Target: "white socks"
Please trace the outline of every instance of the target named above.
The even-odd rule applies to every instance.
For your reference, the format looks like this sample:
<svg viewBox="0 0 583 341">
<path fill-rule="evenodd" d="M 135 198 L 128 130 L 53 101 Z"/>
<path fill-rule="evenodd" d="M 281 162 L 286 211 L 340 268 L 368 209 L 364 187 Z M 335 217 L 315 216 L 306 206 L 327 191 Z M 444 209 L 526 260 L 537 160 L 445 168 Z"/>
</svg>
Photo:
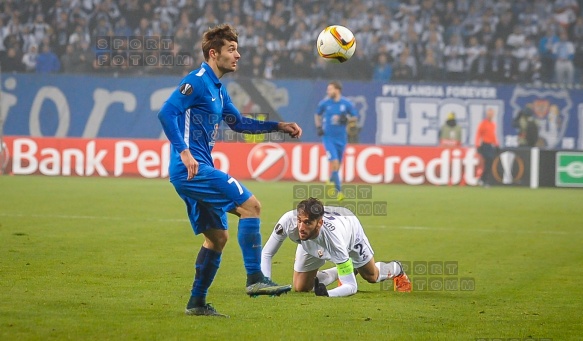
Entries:
<svg viewBox="0 0 583 341">
<path fill-rule="evenodd" d="M 316 277 L 318 278 L 319 282 L 325 284 L 323 285 L 327 286 L 332 283 L 338 279 L 338 274 L 336 266 L 328 269 L 318 271 Z"/>
<path fill-rule="evenodd" d="M 401 269 L 402 270 L 400 266 L 397 262 L 392 261 L 388 263 L 378 262 L 376 262 L 375 265 L 379 271 L 379 276 L 377 279 L 377 283 L 383 281 L 387 279 L 390 279 L 401 273 Z"/>
</svg>

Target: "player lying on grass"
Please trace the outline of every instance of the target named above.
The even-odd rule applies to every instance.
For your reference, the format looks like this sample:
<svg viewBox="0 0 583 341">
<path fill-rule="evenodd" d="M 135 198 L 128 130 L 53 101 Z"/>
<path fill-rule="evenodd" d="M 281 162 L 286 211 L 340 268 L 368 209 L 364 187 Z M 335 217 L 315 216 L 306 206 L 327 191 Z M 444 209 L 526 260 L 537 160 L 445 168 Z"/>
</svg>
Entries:
<svg viewBox="0 0 583 341">
<path fill-rule="evenodd" d="M 271 274 L 272 257 L 276 254 L 286 237 L 298 244 L 295 259 L 293 281 L 293 290 L 300 292 L 307 292 L 313 289 L 317 296 L 328 296 L 333 297 L 354 295 L 357 291 L 357 283 L 354 270 L 370 283 L 376 283 L 393 278 L 395 290 L 401 292 L 411 292 L 411 282 L 398 261 L 384 262 L 375 262 L 373 255 L 373 250 L 358 218 L 349 210 L 343 207 L 325 206 L 316 198 L 310 198 L 299 203 L 296 209 L 286 213 L 280 218 L 262 252 L 262 273 L 270 278 Z M 327 260 L 336 264 L 335 268 L 319 271 Z M 342 285 L 329 291 L 325 287 L 335 281 L 339 279 Z"/>
</svg>

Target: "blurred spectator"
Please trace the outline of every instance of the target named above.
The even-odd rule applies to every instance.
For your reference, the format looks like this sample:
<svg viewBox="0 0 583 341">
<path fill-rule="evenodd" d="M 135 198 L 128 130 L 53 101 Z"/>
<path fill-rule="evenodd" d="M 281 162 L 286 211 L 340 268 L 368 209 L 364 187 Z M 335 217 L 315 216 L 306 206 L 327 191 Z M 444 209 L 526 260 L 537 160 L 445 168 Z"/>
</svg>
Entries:
<svg viewBox="0 0 583 341">
<path fill-rule="evenodd" d="M 575 50 L 572 42 L 568 40 L 567 32 L 562 31 L 559 36 L 559 42 L 555 43 L 552 49 L 555 60 L 555 72 L 556 82 L 560 84 L 569 85 L 573 83 L 574 79 L 574 67 L 573 62 Z"/>
<path fill-rule="evenodd" d="M 29 0 L 19 5 L 22 10 L 22 19 L 26 22 L 31 22 L 35 20 L 39 15 L 42 16 L 44 12 L 42 4 L 40 0 Z M 38 37 L 38 41 L 42 41 L 42 37 Z"/>
<path fill-rule="evenodd" d="M 41 13 L 37 13 L 39 14 L 36 14 L 34 22 L 30 25 L 30 32 L 35 35 L 33 36 L 35 37 L 37 42 L 41 42 L 45 37 L 46 36 L 51 33 L 52 30 L 50 26 L 46 23 L 44 19 L 44 15 Z"/>
<path fill-rule="evenodd" d="M 392 77 L 392 68 L 389 62 L 389 58 L 386 54 L 382 53 L 378 55 L 377 62 L 374 67 L 372 80 L 378 81 L 389 82 Z"/>
<path fill-rule="evenodd" d="M 265 71 L 265 64 L 263 59 L 260 55 L 256 54 L 251 57 L 251 64 L 248 66 L 242 67 L 240 72 L 244 76 L 252 78 L 263 78 Z"/>
<path fill-rule="evenodd" d="M 396 62 L 392 64 L 393 72 L 392 79 L 400 81 L 410 81 L 415 79 L 417 72 L 417 67 L 415 58 L 410 54 L 410 50 L 407 46 L 399 56 Z"/>
<path fill-rule="evenodd" d="M 37 40 L 36 36 L 31 32 L 31 27 L 29 26 L 25 26 L 22 28 L 22 32 L 18 35 L 19 40 L 20 38 L 22 52 L 23 51 L 27 51 L 28 52 L 31 46 L 35 45 L 36 46 L 42 42 L 42 38 L 41 40 Z"/>
<path fill-rule="evenodd" d="M 490 70 L 489 77 L 492 82 L 503 82 L 504 78 L 504 70 L 503 65 L 506 54 L 506 50 L 504 42 L 502 38 L 498 38 L 494 44 L 494 48 L 490 52 L 489 65 L 490 63 L 489 72 Z"/>
<path fill-rule="evenodd" d="M 501 63 L 498 68 L 500 72 L 498 73 L 499 78 L 498 81 L 505 83 L 512 83 L 518 81 L 518 67 L 516 58 L 513 55 L 511 50 L 506 49 L 502 58 L 500 61 Z"/>
<path fill-rule="evenodd" d="M 546 32 L 544 36 L 540 39 L 538 46 L 539 55 L 542 66 L 541 71 L 541 78 L 543 82 L 549 82 L 553 81 L 554 67 L 554 62 L 553 47 L 559 40 L 558 36 L 556 35 L 553 27 L 547 26 Z"/>
<path fill-rule="evenodd" d="M 170 23 L 175 22 L 178 17 L 178 8 L 169 4 L 168 0 L 160 0 L 159 5 L 155 8 L 154 9 L 154 13 L 156 13 L 160 15 L 160 21 Z"/>
<path fill-rule="evenodd" d="M 115 23 L 114 28 L 114 34 L 115 36 L 128 37 L 132 35 L 132 31 L 131 27 L 127 24 L 127 21 L 125 17 L 120 17 L 118 21 Z"/>
<path fill-rule="evenodd" d="M 507 41 L 508 37 L 514 30 L 515 22 L 513 21 L 513 17 L 512 12 L 503 12 L 500 19 L 496 27 L 495 39 L 501 38 L 505 42 Z"/>
<path fill-rule="evenodd" d="M 60 59 L 62 70 L 64 73 L 68 73 L 70 74 L 74 73 L 78 71 L 77 65 L 78 61 L 75 56 L 75 51 L 73 45 L 67 45 L 65 54 L 62 55 Z"/>
<path fill-rule="evenodd" d="M 464 46 L 461 41 L 460 37 L 456 35 L 451 36 L 449 44 L 445 46 L 444 53 L 444 61 L 446 74 L 448 80 L 457 81 L 463 81 L 465 77 L 464 70 L 465 72 L 465 61 L 466 51 Z"/>
<path fill-rule="evenodd" d="M 66 47 L 69 42 L 69 37 L 72 32 L 72 26 L 68 24 L 68 19 L 69 17 L 67 11 L 60 11 L 58 15 L 53 26 L 54 28 L 55 52 L 58 55 L 63 55 L 66 51 Z"/>
<path fill-rule="evenodd" d="M 5 57 L 1 60 L 2 72 L 24 72 L 24 66 L 22 62 L 22 57 L 19 53 L 19 50 L 15 47 L 9 47 L 6 52 Z"/>
<path fill-rule="evenodd" d="M 40 74 L 49 73 L 58 73 L 61 67 L 59 59 L 55 53 L 51 51 L 50 45 L 43 43 L 41 48 L 41 52 L 38 56 L 36 64 L 36 73 L 42 73 Z"/>
<path fill-rule="evenodd" d="M 477 38 L 478 37 L 470 37 L 468 46 L 466 49 L 466 65 L 468 72 L 474 62 L 482 53 L 486 51 L 486 47 L 480 44 Z"/>
<path fill-rule="evenodd" d="M 77 24 L 74 31 L 69 37 L 69 39 L 68 43 L 71 44 L 75 44 L 83 42 L 91 43 L 91 37 L 85 25 Z"/>
<path fill-rule="evenodd" d="M 305 78 L 309 78 L 311 75 L 311 70 L 306 66 L 310 64 L 306 62 L 306 58 L 305 54 L 301 51 L 296 51 L 293 55 L 291 61 L 282 64 L 282 69 L 280 70 L 280 74 L 284 75 L 285 78 L 296 78 L 300 79 Z"/>
<path fill-rule="evenodd" d="M 358 46 L 353 56 L 350 60 L 347 65 L 349 69 L 349 75 L 350 79 L 359 80 L 369 80 L 372 78 L 373 68 L 372 64 L 365 54 L 364 49 L 359 49 Z"/>
<path fill-rule="evenodd" d="M 400 31 L 395 31 L 392 36 L 391 41 L 387 44 L 386 45 L 387 52 L 389 52 L 392 60 L 396 60 L 401 53 L 405 49 L 406 45 L 402 40 L 401 37 L 402 36 Z"/>
<path fill-rule="evenodd" d="M 524 43 L 526 37 L 522 30 L 522 27 L 518 26 L 515 26 L 512 33 L 507 37 L 506 41 L 506 45 L 511 48 L 515 49 L 521 47 Z"/>
<path fill-rule="evenodd" d="M 420 78 L 430 81 L 437 81 L 442 79 L 442 69 L 439 64 L 434 55 L 434 50 L 426 50 L 424 60 L 422 61 L 421 66 Z"/>
<path fill-rule="evenodd" d="M 38 55 L 37 46 L 35 45 L 30 45 L 29 50 L 23 55 L 22 62 L 25 68 L 26 73 L 27 72 L 34 72 L 36 69 Z"/>
<path fill-rule="evenodd" d="M 564 30 L 568 31 L 571 25 L 576 21 L 577 15 L 579 12 L 579 3 L 575 0 L 556 0 L 554 3 L 554 20 L 561 25 Z"/>
<path fill-rule="evenodd" d="M 474 82 L 483 83 L 488 83 L 492 75 L 490 74 L 491 68 L 490 58 L 489 57 L 488 52 L 485 48 L 480 50 L 478 55 L 473 60 L 470 66 L 469 73 L 469 79 Z"/>
<path fill-rule="evenodd" d="M 512 52 L 517 61 L 517 65 L 518 79 L 519 82 L 531 82 L 540 79 L 540 76 L 538 68 L 538 51 L 533 42 L 531 38 L 526 38 L 524 44 Z"/>
</svg>

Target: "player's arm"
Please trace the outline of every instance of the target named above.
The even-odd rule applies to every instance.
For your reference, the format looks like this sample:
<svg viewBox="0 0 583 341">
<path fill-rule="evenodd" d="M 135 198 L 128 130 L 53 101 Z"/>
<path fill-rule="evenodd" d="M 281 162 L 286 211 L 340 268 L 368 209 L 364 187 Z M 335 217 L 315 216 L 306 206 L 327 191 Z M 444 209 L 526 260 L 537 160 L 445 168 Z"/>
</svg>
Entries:
<svg viewBox="0 0 583 341">
<path fill-rule="evenodd" d="M 349 101 L 350 105 L 348 107 L 348 111 L 349 115 L 348 120 L 349 123 L 353 122 L 357 122 L 359 118 L 359 114 L 354 105 L 351 101 Z"/>
<path fill-rule="evenodd" d="M 323 112 L 324 108 L 322 104 L 322 102 L 320 102 L 318 106 L 317 111 L 314 116 L 314 121 L 318 136 L 322 136 L 324 135 L 323 124 Z"/>
<path fill-rule="evenodd" d="M 273 231 L 268 240 L 264 246 L 262 250 L 261 261 L 261 270 L 265 276 L 271 278 L 271 271 L 272 259 L 280 248 L 287 236 L 288 232 L 285 227 L 289 223 L 289 219 L 294 219 L 293 211 L 289 211 L 282 216 L 279 220 L 275 226 Z"/>
<path fill-rule="evenodd" d="M 346 105 L 346 110 L 342 112 L 339 116 L 338 123 L 342 125 L 348 125 L 354 123 L 358 120 L 358 114 L 353 105 L 352 102 L 346 99 L 343 99 L 343 101 Z"/>
<path fill-rule="evenodd" d="M 281 236 L 277 235 L 275 230 L 274 231 L 264 246 L 262 250 L 261 261 L 261 270 L 265 276 L 271 278 L 271 274 L 272 260 L 273 258 L 280 248 L 286 238 L 281 239 Z"/>
<path fill-rule="evenodd" d="M 324 136 L 323 123 L 322 115 L 320 114 L 315 114 L 314 116 L 314 120 L 317 133 L 318 136 Z"/>
<path fill-rule="evenodd" d="M 356 278 L 354 273 L 354 269 L 352 261 L 349 257 L 346 262 L 340 263 L 336 265 L 338 272 L 338 277 L 342 284 L 342 285 L 332 290 L 328 291 L 324 285 L 320 283 L 316 280 L 316 284 L 314 290 L 316 295 L 318 296 L 341 297 L 353 295 L 357 292 L 358 287 Z"/>
<path fill-rule="evenodd" d="M 164 103 L 157 116 L 161 123 L 163 129 L 166 135 L 170 142 L 177 151 L 181 152 L 188 148 L 184 140 L 183 132 L 180 129 L 178 125 L 178 117 L 183 114 L 177 107 L 167 101 Z"/>
<path fill-rule="evenodd" d="M 187 169 L 188 173 L 187 180 L 191 179 L 197 174 L 199 165 L 197 161 L 193 157 L 184 138 L 184 133 L 178 125 L 178 118 L 183 115 L 185 110 L 193 104 L 197 100 L 198 96 L 197 92 L 193 91 L 182 94 L 182 91 L 177 89 L 172 94 L 159 111 L 157 116 L 160 121 L 164 131 L 167 137 L 175 150 L 179 152 L 181 160 Z M 192 86 L 183 80 L 179 89 L 185 84 Z"/>
<path fill-rule="evenodd" d="M 302 130 L 296 123 L 290 122 L 263 121 L 242 116 L 231 101 L 224 106 L 223 119 L 232 130 L 237 132 L 251 134 L 263 134 L 277 131 L 286 133 L 295 138 L 301 138 Z"/>
</svg>

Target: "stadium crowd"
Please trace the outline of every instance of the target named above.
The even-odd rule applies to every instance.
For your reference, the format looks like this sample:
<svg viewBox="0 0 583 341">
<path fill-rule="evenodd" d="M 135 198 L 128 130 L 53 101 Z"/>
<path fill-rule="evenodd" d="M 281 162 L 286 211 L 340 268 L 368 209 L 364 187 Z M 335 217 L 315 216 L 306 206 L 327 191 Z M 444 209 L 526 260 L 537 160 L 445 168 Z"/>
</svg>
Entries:
<svg viewBox="0 0 583 341">
<path fill-rule="evenodd" d="M 203 62 L 199 47 L 202 32 L 212 25 L 227 22 L 238 28 L 241 55 L 240 70 L 234 77 L 337 79 L 396 81 L 449 81 L 495 83 L 523 83 L 554 82 L 561 84 L 580 84 L 583 67 L 583 0 L 345 0 L 327 1 L 305 0 L 5 0 L 0 2 L 0 61 L 3 72 L 131 74 L 183 74 Z M 347 64 L 333 65 L 316 56 L 315 40 L 319 32 L 329 24 L 341 24 L 351 29 L 357 37 L 357 50 Z M 171 37 L 172 44 L 165 48 L 146 49 L 144 44 L 135 50 L 130 43 L 131 37 Z M 101 46 L 98 39 L 106 37 L 128 38 L 113 50 L 111 45 Z M 129 52 L 140 55 L 140 66 L 131 66 Z M 164 60 L 161 55 L 182 57 Z"/>
</svg>

